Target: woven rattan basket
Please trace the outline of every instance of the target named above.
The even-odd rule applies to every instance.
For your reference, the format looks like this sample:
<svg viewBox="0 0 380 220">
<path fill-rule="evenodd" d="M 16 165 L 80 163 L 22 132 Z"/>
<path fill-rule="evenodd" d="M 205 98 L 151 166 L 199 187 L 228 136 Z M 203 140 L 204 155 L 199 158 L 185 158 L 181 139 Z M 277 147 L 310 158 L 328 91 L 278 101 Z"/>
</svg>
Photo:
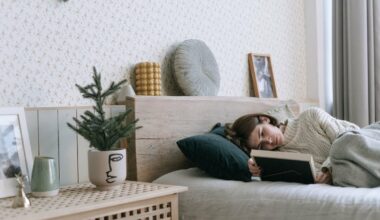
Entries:
<svg viewBox="0 0 380 220">
<path fill-rule="evenodd" d="M 159 63 L 149 62 L 143 62 L 137 64 L 135 69 L 136 89 L 136 94 L 139 95 L 160 96 L 161 94 L 161 72 L 160 65 Z"/>
</svg>

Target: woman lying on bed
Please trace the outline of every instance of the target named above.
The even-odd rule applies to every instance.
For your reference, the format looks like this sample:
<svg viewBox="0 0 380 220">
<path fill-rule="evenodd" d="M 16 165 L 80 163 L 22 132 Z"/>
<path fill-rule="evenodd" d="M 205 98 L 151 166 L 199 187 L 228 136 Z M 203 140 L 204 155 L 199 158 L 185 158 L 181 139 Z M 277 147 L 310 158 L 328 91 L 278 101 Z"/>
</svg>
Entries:
<svg viewBox="0 0 380 220">
<path fill-rule="evenodd" d="M 244 151 L 249 155 L 250 149 L 275 150 L 289 152 L 309 153 L 313 156 L 316 168 L 319 172 L 316 178 L 316 183 L 323 183 L 332 184 L 331 165 L 329 155 L 330 149 L 333 143 L 341 133 L 351 130 L 359 130 L 358 126 L 352 123 L 345 121 L 336 119 L 321 109 L 317 108 L 311 108 L 301 113 L 296 119 L 289 119 L 283 124 L 279 124 L 275 118 L 265 114 L 251 114 L 240 117 L 230 126 L 226 128 L 227 136 Z M 249 169 L 253 176 L 260 176 L 260 169 L 251 158 L 248 162 Z"/>
</svg>

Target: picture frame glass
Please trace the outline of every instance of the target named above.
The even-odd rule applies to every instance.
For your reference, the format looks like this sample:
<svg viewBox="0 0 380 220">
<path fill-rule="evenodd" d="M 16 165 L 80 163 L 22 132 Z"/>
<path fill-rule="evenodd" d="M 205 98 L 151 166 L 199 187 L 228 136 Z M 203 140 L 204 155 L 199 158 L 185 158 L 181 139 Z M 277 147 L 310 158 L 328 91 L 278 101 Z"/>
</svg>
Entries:
<svg viewBox="0 0 380 220">
<path fill-rule="evenodd" d="M 277 93 L 275 84 L 274 80 L 274 76 L 272 67 L 271 58 L 269 55 L 249 54 L 249 68 L 253 83 L 254 93 L 255 97 L 270 98 L 277 98 Z"/>
<path fill-rule="evenodd" d="M 269 69 L 269 62 L 267 57 L 263 56 L 255 56 L 254 60 L 254 64 L 256 71 L 256 75 L 258 83 L 258 87 L 260 95 L 260 97 L 265 97 L 269 98 L 273 97 L 273 92 L 271 82 L 271 75 Z"/>
<path fill-rule="evenodd" d="M 0 198 L 12 196 L 16 195 L 17 191 L 17 184 L 15 176 L 17 174 L 22 174 L 26 176 L 25 183 L 25 188 L 26 192 L 30 192 L 29 178 L 30 180 L 31 158 L 31 152 L 30 145 L 27 133 L 27 128 L 23 109 L 14 109 L 14 111 L 9 109 L 0 108 L 0 190 Z"/>
</svg>

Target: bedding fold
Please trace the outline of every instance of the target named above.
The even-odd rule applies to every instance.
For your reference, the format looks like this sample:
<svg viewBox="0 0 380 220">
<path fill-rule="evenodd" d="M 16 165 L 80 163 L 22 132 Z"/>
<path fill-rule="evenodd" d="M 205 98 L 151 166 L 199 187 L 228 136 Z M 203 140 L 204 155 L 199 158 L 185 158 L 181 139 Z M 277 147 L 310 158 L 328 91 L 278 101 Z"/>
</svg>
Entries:
<svg viewBox="0 0 380 220">
<path fill-rule="evenodd" d="M 370 125 L 359 130 L 346 132 L 340 135 L 338 139 L 333 144 L 330 153 L 333 181 L 334 185 L 342 186 L 363 187 L 375 187 L 380 186 L 380 123 L 379 122 Z"/>
</svg>

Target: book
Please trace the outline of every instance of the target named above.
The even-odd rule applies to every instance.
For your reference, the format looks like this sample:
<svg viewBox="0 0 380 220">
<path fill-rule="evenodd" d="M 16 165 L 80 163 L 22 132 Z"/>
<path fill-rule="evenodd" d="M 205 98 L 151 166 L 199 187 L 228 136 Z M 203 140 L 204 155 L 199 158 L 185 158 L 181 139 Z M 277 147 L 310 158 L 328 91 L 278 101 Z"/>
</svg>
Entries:
<svg viewBox="0 0 380 220">
<path fill-rule="evenodd" d="M 255 150 L 251 150 L 251 156 L 259 167 L 261 168 L 261 181 L 272 181 L 295 182 L 299 183 L 308 184 L 315 183 L 316 172 L 315 171 L 313 157 L 309 154 L 297 153 L 283 152 L 273 151 Z"/>
</svg>

